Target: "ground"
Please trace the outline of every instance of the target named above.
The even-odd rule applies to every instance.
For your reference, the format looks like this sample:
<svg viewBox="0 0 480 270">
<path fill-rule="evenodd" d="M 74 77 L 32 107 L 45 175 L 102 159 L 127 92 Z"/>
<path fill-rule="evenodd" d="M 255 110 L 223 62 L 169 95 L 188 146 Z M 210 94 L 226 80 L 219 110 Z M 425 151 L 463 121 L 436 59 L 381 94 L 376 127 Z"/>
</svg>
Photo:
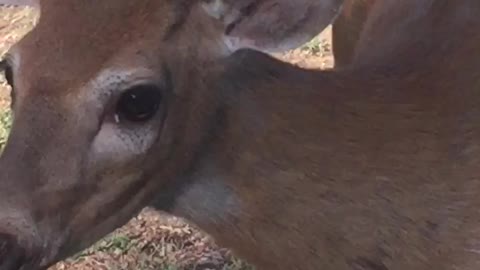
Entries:
<svg viewBox="0 0 480 270">
<path fill-rule="evenodd" d="M 201 269 L 229 270 L 252 269 L 250 266 L 233 256 L 230 251 L 219 247 L 206 235 L 194 229 L 181 219 L 158 213 L 150 209 L 146 209 L 130 222 L 90 248 L 69 259 L 54 266 L 50 270 L 100 269 L 107 270 L 122 270 L 131 269 L 146 270 L 153 269 L 160 270 Z M 38 15 L 30 9 L 24 8 L 0 8 L 0 55 L 4 54 L 10 46 L 30 30 Z M 302 48 L 277 56 L 283 60 L 308 68 L 327 68 L 332 66 L 333 62 L 330 47 L 330 29 L 327 30 Z M 0 74 L 0 148 L 4 145 L 8 132 L 10 123 L 9 104 L 9 88 Z"/>
</svg>

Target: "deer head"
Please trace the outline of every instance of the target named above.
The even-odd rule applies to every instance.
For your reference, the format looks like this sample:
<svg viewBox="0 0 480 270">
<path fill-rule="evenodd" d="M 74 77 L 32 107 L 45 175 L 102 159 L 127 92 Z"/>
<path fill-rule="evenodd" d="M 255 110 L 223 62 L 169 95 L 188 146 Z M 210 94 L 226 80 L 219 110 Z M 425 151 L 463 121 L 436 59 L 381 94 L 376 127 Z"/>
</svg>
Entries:
<svg viewBox="0 0 480 270">
<path fill-rule="evenodd" d="M 240 48 L 254 48 L 269 52 L 280 51 L 296 47 L 320 32 L 337 15 L 342 0 L 307 1 L 267 0 L 252 1 L 126 0 L 66 0 L 14 1 L 0 1 L 5 4 L 31 4 L 41 9 L 41 15 L 37 26 L 11 49 L 5 58 L 7 79 L 12 88 L 12 108 L 14 119 L 9 140 L 0 159 L 0 270 L 42 268 L 87 246 L 126 222 L 158 194 L 167 192 L 166 187 L 180 183 L 200 154 L 216 119 L 219 91 L 211 88 L 209 78 L 218 71 L 218 63 Z"/>
</svg>

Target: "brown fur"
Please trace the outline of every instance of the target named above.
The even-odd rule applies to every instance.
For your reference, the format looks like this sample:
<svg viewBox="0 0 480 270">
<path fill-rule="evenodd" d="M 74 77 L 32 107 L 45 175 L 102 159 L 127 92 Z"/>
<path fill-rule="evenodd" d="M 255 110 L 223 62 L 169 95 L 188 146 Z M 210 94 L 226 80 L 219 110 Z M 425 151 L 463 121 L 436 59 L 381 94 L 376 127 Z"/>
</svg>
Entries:
<svg viewBox="0 0 480 270">
<path fill-rule="evenodd" d="M 155 200 L 154 206 L 186 218 L 210 234 L 223 246 L 228 247 L 260 269 L 404 270 L 456 269 L 473 270 L 479 267 L 479 192 L 480 80 L 480 3 L 476 0 L 382 0 L 374 4 L 355 45 L 355 65 L 334 71 L 303 70 L 252 50 L 240 50 L 226 58 L 214 53 L 216 25 L 207 20 L 195 5 L 187 12 L 172 12 L 178 8 L 175 1 L 144 1 L 132 8 L 130 0 L 116 0 L 116 9 L 88 0 L 74 2 L 51 0 L 42 6 L 43 18 L 37 28 L 13 49 L 21 55 L 21 64 L 17 67 L 15 117 L 12 135 L 0 161 L 0 231 L 17 235 L 22 245 L 29 247 L 24 269 L 43 267 L 91 243 L 125 222 L 144 206 Z M 107 171 L 91 165 L 100 161 L 89 151 L 108 119 L 110 100 L 115 98 L 115 92 L 95 96 L 93 89 L 83 87 L 102 67 L 140 65 L 156 72 L 152 79 L 172 81 L 164 105 L 164 114 L 144 126 L 120 126 L 135 134 L 127 136 L 129 142 L 147 131 L 156 133 L 155 141 L 144 154 L 107 167 L 115 155 L 106 156 Z M 165 34 L 176 19 L 174 14 L 188 14 L 188 18 L 165 40 Z M 121 181 L 126 173 L 139 172 L 142 177 Z M 78 29 L 86 14 L 92 23 Z M 7 269 L 5 256 L 0 258 L 0 270 Z M 112 21 L 125 26 L 120 28 L 112 27 Z M 25 227 L 17 215 L 28 221 Z"/>
<path fill-rule="evenodd" d="M 372 8 L 376 0 L 345 0 L 344 2 L 342 11 L 332 25 L 332 48 L 335 59 L 335 67 L 342 67 L 353 62 L 358 40 L 361 36 L 364 25 L 368 19 Z"/>
</svg>

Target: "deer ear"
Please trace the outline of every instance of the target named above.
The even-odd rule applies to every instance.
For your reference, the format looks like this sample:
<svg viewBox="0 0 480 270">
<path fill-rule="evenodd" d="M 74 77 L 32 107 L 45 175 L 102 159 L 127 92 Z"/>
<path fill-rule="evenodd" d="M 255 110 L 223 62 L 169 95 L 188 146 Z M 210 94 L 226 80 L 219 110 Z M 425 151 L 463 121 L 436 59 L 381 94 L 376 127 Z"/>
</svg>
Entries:
<svg viewBox="0 0 480 270">
<path fill-rule="evenodd" d="M 38 0 L 0 0 L 0 5 L 6 5 L 23 6 L 38 6 L 39 4 Z"/>
<path fill-rule="evenodd" d="M 202 7 L 208 14 L 221 22 L 224 27 L 224 39 L 226 44 L 232 52 L 240 48 L 251 48 L 271 53 L 277 52 L 281 52 L 299 47 L 310 40 L 324 30 L 334 19 L 339 13 L 344 0 L 202 0 Z"/>
</svg>

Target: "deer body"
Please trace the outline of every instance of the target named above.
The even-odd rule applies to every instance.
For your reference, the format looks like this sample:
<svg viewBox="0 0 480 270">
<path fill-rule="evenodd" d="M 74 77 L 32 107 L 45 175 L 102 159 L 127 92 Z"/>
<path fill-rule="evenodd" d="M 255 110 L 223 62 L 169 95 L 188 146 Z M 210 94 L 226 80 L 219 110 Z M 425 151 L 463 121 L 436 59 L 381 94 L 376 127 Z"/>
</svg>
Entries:
<svg viewBox="0 0 480 270">
<path fill-rule="evenodd" d="M 240 9 L 219 5 L 230 1 L 198 1 L 186 10 L 181 1 L 117 1 L 115 7 L 85 2 L 46 0 L 40 3 L 43 17 L 35 30 L 11 50 L 11 62 L 14 75 L 15 117 L 12 133 L 0 162 L 0 242 L 14 247 L 7 251 L 0 249 L 0 270 L 39 269 L 80 249 L 119 226 L 148 204 L 190 220 L 215 238 L 221 245 L 231 248 L 260 269 L 416 269 L 476 269 L 480 266 L 479 251 L 478 181 L 480 94 L 480 18 L 480 4 L 477 0 L 452 2 L 439 0 L 383 1 L 374 4 L 359 38 L 351 66 L 331 71 L 303 70 L 247 48 L 228 53 L 236 45 L 272 50 L 299 43 L 299 35 L 290 35 L 282 45 L 267 37 L 268 29 L 252 27 L 258 20 L 274 18 L 292 6 L 264 1 L 252 8 L 251 1 L 242 2 Z M 315 11 L 328 15 L 342 1 L 320 1 Z M 78 28 L 86 13 L 93 22 Z M 303 27 L 305 35 L 313 32 L 311 27 Z M 310 8 L 295 10 L 300 15 Z M 122 44 L 121 49 L 107 45 Z M 48 58 L 38 56 L 49 51 Z M 68 149 L 73 155 L 62 156 Z"/>
<path fill-rule="evenodd" d="M 212 133 L 207 148 L 202 150 L 203 157 L 188 175 L 190 185 L 177 192 L 173 208 L 159 208 L 187 218 L 203 228 L 222 244 L 230 247 L 262 269 L 449 269 L 454 266 L 463 269 L 466 258 L 473 268 L 479 263 L 475 250 L 479 218 L 476 214 L 479 183 L 476 179 L 477 155 L 476 144 L 472 140 L 479 131 L 479 125 L 464 122 L 477 111 L 475 103 L 465 102 L 466 92 L 449 91 L 431 93 L 429 89 L 437 87 L 433 81 L 422 89 L 411 86 L 409 73 L 395 79 L 395 84 L 386 78 L 389 74 L 378 74 L 373 79 L 357 69 L 336 74 L 321 74 L 311 71 L 293 71 L 292 67 L 252 52 L 241 52 L 248 56 L 233 55 L 234 67 L 225 68 L 233 75 L 220 75 L 222 93 L 227 92 L 226 104 Z M 250 80 L 241 73 L 264 75 Z M 414 83 L 423 82 L 420 78 L 413 77 Z M 469 100 L 476 100 L 479 94 L 473 94 Z M 359 91 L 357 85 L 370 86 Z M 296 83 L 285 86 L 285 80 Z M 254 65 L 254 71 L 247 70 Z"/>
</svg>

